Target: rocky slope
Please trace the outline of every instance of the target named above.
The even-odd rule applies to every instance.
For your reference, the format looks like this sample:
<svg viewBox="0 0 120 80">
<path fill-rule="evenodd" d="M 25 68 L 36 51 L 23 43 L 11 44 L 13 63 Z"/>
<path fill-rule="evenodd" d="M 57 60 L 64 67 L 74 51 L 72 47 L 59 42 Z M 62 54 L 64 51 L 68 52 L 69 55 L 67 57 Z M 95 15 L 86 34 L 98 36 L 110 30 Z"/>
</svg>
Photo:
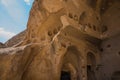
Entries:
<svg viewBox="0 0 120 80">
<path fill-rule="evenodd" d="M 5 43 L 4 45 L 7 47 L 11 47 L 15 45 L 16 45 L 24 40 L 26 32 L 26 31 L 27 30 L 23 31 L 18 34 L 10 39 L 6 42 Z"/>
<path fill-rule="evenodd" d="M 0 48 L 5 48 L 6 46 L 2 43 L 0 41 Z"/>
</svg>

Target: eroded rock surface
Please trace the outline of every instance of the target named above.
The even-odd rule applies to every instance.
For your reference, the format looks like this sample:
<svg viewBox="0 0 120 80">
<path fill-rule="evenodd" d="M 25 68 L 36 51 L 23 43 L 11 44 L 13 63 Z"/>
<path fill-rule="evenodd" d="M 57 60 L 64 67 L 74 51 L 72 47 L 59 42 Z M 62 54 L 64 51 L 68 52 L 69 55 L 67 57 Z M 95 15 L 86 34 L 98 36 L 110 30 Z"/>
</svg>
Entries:
<svg viewBox="0 0 120 80">
<path fill-rule="evenodd" d="M 6 45 L 6 47 L 11 47 L 17 44 L 22 42 L 24 40 L 26 32 L 26 30 L 25 30 L 21 32 L 15 36 L 10 39 L 6 42 L 5 43 L 4 45 Z"/>
<path fill-rule="evenodd" d="M 119 52 L 120 44 L 116 43 L 119 42 L 119 31 L 120 22 L 119 18 L 120 14 L 119 13 L 120 1 L 118 0 L 62 0 L 35 0 L 32 7 L 31 12 L 30 10 L 30 15 L 25 36 L 21 43 L 20 43 L 15 46 L 12 45 L 14 44 L 10 44 L 11 47 L 9 48 L 0 49 L 0 80 L 119 80 L 120 78 L 120 61 Z M 106 44 L 111 43 L 114 48 L 110 48 L 112 46 Z M 107 45 L 110 49 L 106 49 L 106 45 Z M 116 51 L 117 49 L 117 55 L 116 53 L 115 55 Z M 7 44 L 10 42 L 6 43 Z"/>
<path fill-rule="evenodd" d="M 6 46 L 2 43 L 0 41 L 0 48 L 5 48 Z"/>
</svg>

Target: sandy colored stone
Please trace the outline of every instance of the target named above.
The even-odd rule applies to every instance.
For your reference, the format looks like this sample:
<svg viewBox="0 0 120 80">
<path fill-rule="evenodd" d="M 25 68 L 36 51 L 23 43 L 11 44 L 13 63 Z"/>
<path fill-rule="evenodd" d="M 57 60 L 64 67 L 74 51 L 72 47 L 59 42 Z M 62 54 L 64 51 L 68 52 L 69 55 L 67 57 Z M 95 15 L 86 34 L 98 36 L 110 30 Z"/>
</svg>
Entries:
<svg viewBox="0 0 120 80">
<path fill-rule="evenodd" d="M 6 48 L 0 49 L 0 80 L 119 80 L 120 78 L 120 54 L 119 50 L 120 46 L 119 41 L 119 26 L 120 20 L 119 15 L 120 1 L 116 0 L 60 0 L 35 0 L 31 9 L 26 31 L 25 36 L 21 43 L 16 44 L 16 46 L 11 46 L 10 48 Z M 111 15 L 111 17 L 108 16 Z"/>
<path fill-rule="evenodd" d="M 0 41 L 0 48 L 5 48 L 6 46 L 2 43 Z"/>
<path fill-rule="evenodd" d="M 13 37 L 4 43 L 5 46 L 6 44 L 6 47 L 10 47 L 14 46 L 19 43 L 21 43 L 24 39 L 26 33 L 26 29 L 25 31 L 23 31 Z"/>
</svg>

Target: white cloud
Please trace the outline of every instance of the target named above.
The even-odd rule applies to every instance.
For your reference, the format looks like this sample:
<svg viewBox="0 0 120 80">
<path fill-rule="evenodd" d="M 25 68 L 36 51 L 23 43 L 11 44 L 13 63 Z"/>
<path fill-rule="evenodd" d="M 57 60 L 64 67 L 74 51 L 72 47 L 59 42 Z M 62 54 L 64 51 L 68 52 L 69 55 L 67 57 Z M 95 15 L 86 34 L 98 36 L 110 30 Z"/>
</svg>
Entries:
<svg viewBox="0 0 120 80">
<path fill-rule="evenodd" d="M 7 31 L 5 29 L 0 27 L 0 37 L 6 39 L 8 39 L 14 36 L 15 35 L 17 35 L 15 33 Z"/>
<path fill-rule="evenodd" d="M 30 0 L 24 0 L 24 2 L 28 5 L 30 5 Z"/>
</svg>

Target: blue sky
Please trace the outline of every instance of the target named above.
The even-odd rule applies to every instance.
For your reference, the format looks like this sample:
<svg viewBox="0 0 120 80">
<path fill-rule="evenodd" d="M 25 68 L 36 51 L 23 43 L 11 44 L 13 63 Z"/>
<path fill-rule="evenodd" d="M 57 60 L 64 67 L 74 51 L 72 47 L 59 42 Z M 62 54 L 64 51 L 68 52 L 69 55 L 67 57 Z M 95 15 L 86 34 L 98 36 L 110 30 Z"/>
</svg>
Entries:
<svg viewBox="0 0 120 80">
<path fill-rule="evenodd" d="M 34 0 L 0 0 L 0 42 L 4 42 L 3 43 L 15 35 L 22 31 L 26 29 L 26 27 L 29 15 L 29 12 L 31 8 L 32 4 Z"/>
</svg>

